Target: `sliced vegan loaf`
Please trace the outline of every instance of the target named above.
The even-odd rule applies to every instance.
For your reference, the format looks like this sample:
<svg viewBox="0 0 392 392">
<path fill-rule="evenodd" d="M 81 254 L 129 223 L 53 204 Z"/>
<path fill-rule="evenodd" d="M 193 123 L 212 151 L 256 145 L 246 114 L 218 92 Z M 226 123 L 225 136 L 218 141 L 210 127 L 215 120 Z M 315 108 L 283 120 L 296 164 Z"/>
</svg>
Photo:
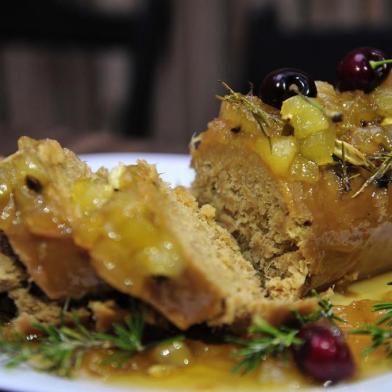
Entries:
<svg viewBox="0 0 392 392">
<path fill-rule="evenodd" d="M 305 312 L 312 308 L 314 300 L 294 302 L 287 298 L 271 301 L 262 287 L 256 270 L 241 254 L 237 244 L 228 232 L 214 222 L 214 208 L 207 206 L 199 209 L 194 198 L 183 188 L 172 189 L 160 179 L 155 168 L 142 161 L 135 165 L 118 167 L 109 173 L 103 169 L 94 174 L 74 155 L 51 140 L 37 141 L 22 137 L 19 151 L 0 163 L 0 170 L 7 190 L 0 200 L 1 208 L 0 226 L 21 262 L 27 269 L 30 278 L 51 300 L 63 300 L 69 297 L 77 299 L 95 293 L 103 294 L 112 288 L 137 298 L 151 305 L 179 328 L 186 329 L 192 325 L 205 322 L 211 325 L 230 325 L 249 321 L 256 316 L 261 316 L 274 323 L 279 323 L 295 309 Z M 55 240 L 53 247 L 47 244 Z"/>
<path fill-rule="evenodd" d="M 284 102 L 281 111 L 265 104 L 255 96 L 247 96 L 231 91 L 223 100 L 219 116 L 208 124 L 207 130 L 194 138 L 191 143 L 192 165 L 196 172 L 193 191 L 201 205 L 208 203 L 216 208 L 217 221 L 235 237 L 243 254 L 260 273 L 262 286 L 270 298 L 295 300 L 302 297 L 311 289 L 322 289 L 338 283 L 342 284 L 392 269 L 392 193 L 390 183 L 390 169 L 377 176 L 377 170 L 383 169 L 392 145 L 385 109 L 381 107 L 381 96 L 390 86 L 384 85 L 369 95 L 359 91 L 340 93 L 327 83 L 317 82 L 318 98 L 295 96 Z"/>
</svg>

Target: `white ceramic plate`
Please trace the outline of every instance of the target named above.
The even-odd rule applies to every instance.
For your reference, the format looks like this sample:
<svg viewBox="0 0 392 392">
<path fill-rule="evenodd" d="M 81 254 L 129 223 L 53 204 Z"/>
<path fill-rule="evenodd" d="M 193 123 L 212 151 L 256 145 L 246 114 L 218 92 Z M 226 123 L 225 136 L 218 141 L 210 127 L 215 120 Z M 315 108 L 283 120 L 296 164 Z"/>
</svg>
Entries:
<svg viewBox="0 0 392 392">
<path fill-rule="evenodd" d="M 0 366 L 0 390 L 16 392 L 68 392 L 72 391 L 91 392 L 152 392 L 151 389 L 132 388 L 130 387 L 124 388 L 101 384 L 97 381 L 83 380 L 66 380 L 42 373 L 37 373 L 25 367 L 11 370 L 5 369 Z M 189 185 L 193 179 L 194 173 L 189 167 L 190 159 L 188 155 L 154 154 L 132 153 L 125 153 L 123 154 L 94 154 L 82 156 L 82 158 L 95 170 L 102 166 L 111 168 L 121 162 L 125 164 L 130 164 L 135 162 L 139 159 L 144 159 L 150 163 L 156 164 L 158 169 L 165 181 L 169 182 L 174 185 Z M 388 392 L 392 391 L 392 373 L 353 384 L 338 386 L 330 389 L 337 392 L 363 392 L 367 391 Z M 318 388 L 307 391 L 321 391 L 326 389 Z"/>
</svg>

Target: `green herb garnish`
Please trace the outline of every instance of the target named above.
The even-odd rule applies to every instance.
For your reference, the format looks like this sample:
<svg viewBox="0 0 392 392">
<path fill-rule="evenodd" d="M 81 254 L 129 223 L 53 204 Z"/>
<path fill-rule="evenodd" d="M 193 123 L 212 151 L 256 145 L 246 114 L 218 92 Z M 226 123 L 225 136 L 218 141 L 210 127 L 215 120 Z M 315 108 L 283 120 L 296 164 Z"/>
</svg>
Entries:
<svg viewBox="0 0 392 392">
<path fill-rule="evenodd" d="M 344 323 L 347 321 L 339 317 L 334 314 L 333 309 L 334 305 L 332 303 L 329 299 L 321 298 L 319 294 L 318 294 L 316 290 L 312 290 L 311 295 L 318 298 L 318 308 L 314 311 L 306 315 L 301 315 L 298 311 L 294 311 L 294 315 L 301 325 L 307 324 L 308 323 L 317 321 L 323 318 L 327 319 L 332 322 L 338 321 Z"/>
<path fill-rule="evenodd" d="M 142 315 L 136 314 L 122 324 L 114 325 L 112 334 L 107 334 L 90 331 L 83 326 L 77 317 L 72 328 L 64 325 L 57 327 L 52 325 L 34 324 L 34 328 L 41 334 L 32 342 L 28 342 L 24 336 L 15 336 L 11 340 L 0 337 L 0 351 L 10 358 L 6 363 L 6 367 L 14 367 L 26 362 L 35 368 L 56 373 L 61 376 L 69 377 L 74 369 L 79 368 L 84 354 L 91 349 L 111 349 L 116 354 L 128 359 L 134 354 L 143 350 L 142 338 L 144 326 Z"/>
<path fill-rule="evenodd" d="M 392 303 L 388 302 L 389 303 L 383 303 L 375 304 L 372 308 L 373 312 L 386 311 L 377 321 L 375 325 L 371 324 L 367 324 L 361 328 L 350 331 L 351 334 L 363 335 L 367 335 L 371 337 L 372 344 L 363 351 L 363 355 L 367 355 L 379 347 L 384 346 L 385 352 L 388 357 L 392 357 Z"/>
<path fill-rule="evenodd" d="M 246 373 L 255 369 L 268 357 L 280 356 L 286 354 L 288 350 L 294 346 L 302 344 L 302 340 L 297 337 L 300 328 L 288 327 L 285 326 L 275 327 L 261 319 L 256 319 L 248 331 L 250 337 L 246 339 L 231 337 L 227 339 L 228 342 L 233 343 L 241 347 L 239 350 L 233 352 L 233 356 L 241 358 L 240 362 L 233 368 L 234 372 Z M 314 289 L 311 294 L 318 297 L 318 309 L 306 315 L 302 315 L 297 311 L 293 312 L 301 326 L 308 323 L 317 321 L 323 318 L 333 321 L 346 322 L 344 320 L 333 313 L 333 306 L 330 300 L 320 298 L 317 292 Z"/>
<path fill-rule="evenodd" d="M 281 355 L 294 345 L 298 345 L 302 343 L 301 339 L 296 337 L 299 331 L 298 329 L 293 329 L 282 326 L 280 327 L 273 327 L 264 320 L 260 319 L 256 319 L 248 332 L 253 336 L 249 339 L 235 338 L 230 338 L 226 341 L 233 343 L 243 347 L 237 351 L 233 351 L 233 355 L 242 358 L 240 362 L 233 368 L 233 372 L 239 372 L 243 374 L 256 369 L 262 361 L 271 356 L 276 356 Z"/>
<path fill-rule="evenodd" d="M 241 105 L 251 114 L 256 122 L 260 128 L 265 137 L 270 141 L 271 137 L 268 128 L 271 127 L 271 116 L 260 107 L 253 102 L 246 96 L 240 93 L 234 91 L 229 85 L 222 81 L 222 85 L 228 90 L 229 94 L 224 96 L 216 96 L 219 100 Z"/>
<path fill-rule="evenodd" d="M 392 168 L 392 153 L 384 153 L 386 154 L 381 154 L 373 158 L 376 160 L 382 163 L 374 170 L 372 174 L 364 183 L 361 187 L 352 197 L 354 198 L 360 194 L 364 189 L 372 183 L 384 177 Z"/>
<path fill-rule="evenodd" d="M 390 329 L 383 328 L 377 325 L 370 325 L 365 326 L 361 328 L 350 331 L 351 334 L 362 335 L 369 335 L 372 341 L 371 345 L 365 349 L 362 353 L 365 356 L 369 354 L 377 348 L 384 345 L 385 352 L 388 357 L 392 357 L 392 330 Z"/>
<path fill-rule="evenodd" d="M 334 156 L 340 160 L 341 164 L 345 166 L 346 174 L 344 181 L 347 180 L 347 163 L 348 163 L 356 167 L 362 167 L 370 172 L 370 176 L 352 196 L 353 199 L 363 192 L 369 185 L 385 176 L 389 172 L 392 170 L 392 152 L 379 153 L 378 155 L 367 157 L 359 150 L 349 143 L 338 139 L 335 142 Z M 346 189 L 347 185 L 345 185 Z"/>
</svg>

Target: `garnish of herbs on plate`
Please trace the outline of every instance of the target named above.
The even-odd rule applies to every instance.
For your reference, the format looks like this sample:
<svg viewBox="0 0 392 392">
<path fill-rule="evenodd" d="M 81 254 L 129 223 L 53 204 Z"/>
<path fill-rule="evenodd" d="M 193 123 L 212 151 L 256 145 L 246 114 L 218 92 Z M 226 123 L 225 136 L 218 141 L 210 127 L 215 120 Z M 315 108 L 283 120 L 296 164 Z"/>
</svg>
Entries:
<svg viewBox="0 0 392 392">
<path fill-rule="evenodd" d="M 182 178 L 182 186 L 173 186 L 161 178 L 181 171 L 184 165 L 173 155 L 172 169 L 162 169 L 163 159 L 156 155 L 157 165 L 136 154 L 131 164 L 119 164 L 101 157 L 96 172 L 89 165 L 91 156 L 81 158 L 52 139 L 36 140 L 22 135 L 16 152 L 0 161 L 0 313 L 2 322 L 0 348 L 5 368 L 31 369 L 64 377 L 96 377 L 113 384 L 187 390 L 255 390 L 274 388 L 286 390 L 343 383 L 360 383 L 364 378 L 391 371 L 392 341 L 392 186 L 392 92 L 391 59 L 380 49 L 361 47 L 349 52 L 337 65 L 337 85 L 315 79 L 305 70 L 286 67 L 272 71 L 246 94 L 234 90 L 231 83 L 222 82 L 224 93 L 218 96 L 220 111 L 203 132 L 194 135 L 190 143 L 192 178 Z"/>
</svg>

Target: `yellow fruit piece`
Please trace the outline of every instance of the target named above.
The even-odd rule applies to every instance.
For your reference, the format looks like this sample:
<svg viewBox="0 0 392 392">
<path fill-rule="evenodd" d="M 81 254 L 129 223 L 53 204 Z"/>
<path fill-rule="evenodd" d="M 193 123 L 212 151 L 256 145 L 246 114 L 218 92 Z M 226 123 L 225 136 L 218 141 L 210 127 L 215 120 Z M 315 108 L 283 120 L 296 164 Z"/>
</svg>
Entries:
<svg viewBox="0 0 392 392">
<path fill-rule="evenodd" d="M 287 175 L 291 164 L 295 157 L 298 151 L 297 140 L 292 136 L 278 136 L 276 137 L 272 137 L 270 141 L 266 138 L 259 138 L 255 144 L 255 149 L 274 174 L 281 176 Z"/>
<path fill-rule="evenodd" d="M 129 292 L 131 288 L 137 292 L 142 289 L 145 278 L 149 276 L 172 277 L 180 275 L 184 267 L 184 261 L 181 250 L 165 226 L 165 220 L 158 207 L 158 200 L 152 199 L 156 191 L 154 183 L 144 181 L 136 167 L 129 166 L 122 169 L 116 177 L 114 182 L 119 186 L 116 191 L 104 182 L 96 181 L 80 181 L 73 188 L 73 200 L 75 208 L 74 236 L 76 243 L 88 248 L 92 257 L 92 262 L 99 274 L 115 287 L 124 292 Z"/>
<path fill-rule="evenodd" d="M 80 180 L 74 184 L 72 191 L 72 199 L 74 207 L 74 212 L 76 217 L 80 218 L 89 214 L 97 208 L 101 208 L 109 199 L 113 192 L 113 188 L 109 185 L 103 182 L 87 180 Z"/>
<path fill-rule="evenodd" d="M 221 105 L 220 118 L 225 119 L 231 128 L 239 128 L 243 132 L 250 134 L 258 133 L 258 126 L 252 114 L 250 113 L 241 106 L 225 102 Z"/>
<path fill-rule="evenodd" d="M 330 128 L 311 135 L 304 139 L 300 143 L 300 152 L 304 157 L 313 161 L 319 165 L 323 165 L 328 164 L 333 162 L 332 155 L 334 150 L 336 135 L 334 128 Z"/>
<path fill-rule="evenodd" d="M 160 240 L 155 246 L 146 247 L 134 256 L 135 263 L 139 262 L 143 265 L 150 275 L 157 276 L 177 276 L 182 272 L 183 265 L 178 253 L 175 252 L 175 245 L 169 241 Z"/>
<path fill-rule="evenodd" d="M 389 146 L 388 133 L 378 125 L 369 125 L 365 127 L 357 127 L 351 130 L 351 144 L 365 154 L 368 155 L 374 154 L 378 152 L 381 146 Z"/>
<path fill-rule="evenodd" d="M 373 99 L 377 106 L 377 113 L 383 116 L 388 117 L 392 117 L 392 89 L 383 85 L 382 85 L 373 91 L 372 96 L 373 94 Z"/>
<path fill-rule="evenodd" d="M 317 182 L 319 178 L 319 170 L 318 165 L 314 162 L 305 158 L 301 155 L 297 155 L 292 164 L 290 170 L 290 179 L 295 181 L 310 182 L 310 183 Z"/>
<path fill-rule="evenodd" d="M 329 120 L 322 111 L 316 106 L 320 106 L 319 102 L 313 98 L 306 98 L 296 95 L 284 101 L 281 110 L 281 114 L 283 119 L 289 120 L 294 129 L 295 138 L 303 139 L 315 133 L 328 129 L 330 126 Z"/>
</svg>

